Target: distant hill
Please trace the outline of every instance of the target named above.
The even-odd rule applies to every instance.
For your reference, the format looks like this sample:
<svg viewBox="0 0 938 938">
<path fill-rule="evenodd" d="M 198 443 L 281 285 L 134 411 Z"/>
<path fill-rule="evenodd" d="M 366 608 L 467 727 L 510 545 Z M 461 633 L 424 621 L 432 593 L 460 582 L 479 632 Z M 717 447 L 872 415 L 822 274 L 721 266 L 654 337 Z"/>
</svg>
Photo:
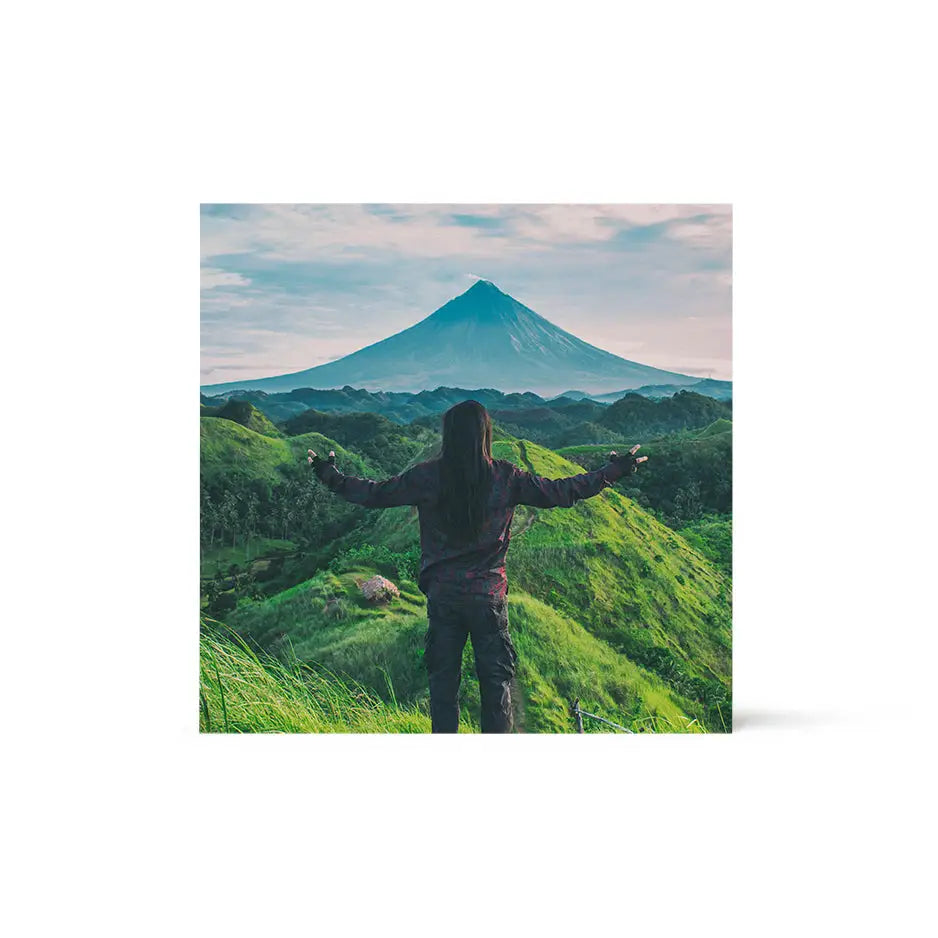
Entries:
<svg viewBox="0 0 938 938">
<path fill-rule="evenodd" d="M 681 390 L 675 395 L 656 400 L 631 392 L 608 407 L 598 419 L 598 423 L 622 435 L 633 437 L 639 443 L 641 437 L 657 436 L 683 429 L 704 427 L 721 418 L 731 418 L 732 413 L 731 404 L 690 391 Z"/>
<path fill-rule="evenodd" d="M 399 424 L 405 424 L 421 418 L 438 416 L 455 404 L 471 399 L 478 401 L 491 410 L 510 410 L 547 405 L 553 407 L 576 403 L 570 398 L 556 398 L 549 401 L 533 393 L 506 393 L 492 389 L 482 388 L 471 389 L 442 387 L 417 393 L 395 392 L 371 392 L 349 386 L 338 390 L 304 388 L 284 393 L 270 394 L 263 391 L 231 391 L 211 397 L 199 395 L 203 407 L 221 408 L 228 400 L 246 400 L 277 423 L 289 420 L 311 408 L 326 413 L 378 413 Z"/>
<path fill-rule="evenodd" d="M 204 414 L 217 413 L 230 400 L 247 401 L 275 423 L 285 422 L 311 409 L 324 413 L 378 413 L 399 424 L 406 424 L 421 418 L 437 416 L 455 404 L 468 399 L 477 400 L 493 412 L 546 407 L 569 416 L 577 414 L 582 422 L 592 422 L 606 406 L 630 393 L 656 399 L 674 395 L 645 393 L 660 390 L 662 385 L 594 397 L 575 391 L 570 391 L 553 398 L 545 398 L 533 393 L 505 393 L 492 389 L 481 388 L 471 389 L 442 387 L 417 393 L 399 392 L 372 392 L 350 386 L 340 389 L 322 389 L 304 388 L 282 393 L 270 393 L 263 391 L 230 391 L 211 397 L 200 394 Z M 731 382 L 699 382 L 679 390 L 686 390 L 719 400 L 731 401 Z M 722 388 L 709 388 L 710 384 L 729 384 L 729 394 Z M 423 421 L 429 427 L 434 421 Z M 560 420 L 558 427 L 568 422 Z"/>
<path fill-rule="evenodd" d="M 202 482 L 223 482 L 229 485 L 240 478 L 277 484 L 291 478 L 307 479 L 306 449 L 334 448 L 360 472 L 376 471 L 374 466 L 318 433 L 309 433 L 285 438 L 273 438 L 226 419 L 202 416 L 200 420 L 200 465 Z"/>
<path fill-rule="evenodd" d="M 721 418 L 706 427 L 669 434 L 660 438 L 643 440 L 641 454 L 650 457 L 639 472 L 621 481 L 618 486 L 644 507 L 653 509 L 666 522 L 676 528 L 698 522 L 710 515 L 729 516 L 732 510 L 732 423 L 729 419 Z M 586 445 L 582 444 L 561 448 L 558 453 L 588 469 L 599 468 L 606 460 L 610 445 Z"/>
<path fill-rule="evenodd" d="M 425 450 L 428 445 L 438 444 L 441 439 L 436 427 L 424 427 L 417 424 L 400 425 L 379 414 L 369 413 L 331 414 L 310 409 L 286 422 L 284 426 L 285 432 L 291 436 L 313 432 L 329 437 L 348 449 L 355 451 L 390 475 L 399 471 Z"/>
<path fill-rule="evenodd" d="M 203 398 L 201 416 L 212 416 L 232 421 L 263 435 L 274 437 L 279 437 L 283 435 L 264 413 L 245 400 L 230 400 L 214 407 L 206 405 Z"/>
<path fill-rule="evenodd" d="M 698 438 L 704 438 L 724 433 L 732 432 L 732 421 L 727 418 L 720 418 L 701 430 L 696 434 Z"/>
<path fill-rule="evenodd" d="M 590 344 L 561 329 L 486 280 L 479 280 L 469 289 L 411 327 L 335 361 L 291 374 L 204 386 L 202 392 L 213 394 L 240 389 L 280 392 L 306 387 L 335 388 L 355 386 L 384 391 L 418 391 L 442 386 L 497 387 L 509 391 L 530 391 L 550 395 L 570 387 L 583 387 L 594 393 L 653 384 L 689 385 L 701 379 L 627 360 Z"/>
<path fill-rule="evenodd" d="M 687 390 L 721 400 L 730 400 L 733 394 L 732 381 L 725 381 L 713 379 L 704 379 L 691 384 L 669 384 L 649 385 L 598 395 L 587 395 L 593 400 L 600 402 L 611 403 L 621 398 L 627 393 L 634 393 L 653 398 L 659 398 L 673 395 L 681 390 Z"/>
<path fill-rule="evenodd" d="M 703 428 L 718 420 L 731 418 L 732 406 L 730 402 L 683 390 L 672 396 L 657 399 L 630 392 L 613 404 L 606 405 L 587 399 L 576 401 L 560 398 L 537 405 L 510 410 L 492 410 L 492 416 L 505 431 L 555 449 L 584 444 L 619 444 L 639 442 L 678 431 Z"/>
<path fill-rule="evenodd" d="M 586 399 L 578 401 L 563 397 L 551 401 L 541 406 L 512 409 L 497 409 L 490 412 L 493 419 L 504 429 L 516 436 L 547 445 L 565 431 L 589 422 L 598 420 L 608 406 Z"/>
</svg>

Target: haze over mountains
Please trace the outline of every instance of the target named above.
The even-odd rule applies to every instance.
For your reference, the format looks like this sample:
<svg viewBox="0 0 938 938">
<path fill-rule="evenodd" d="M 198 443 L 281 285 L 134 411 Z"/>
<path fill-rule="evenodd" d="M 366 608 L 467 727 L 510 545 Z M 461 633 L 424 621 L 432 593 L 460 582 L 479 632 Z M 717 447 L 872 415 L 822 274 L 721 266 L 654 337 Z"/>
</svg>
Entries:
<svg viewBox="0 0 938 938">
<path fill-rule="evenodd" d="M 468 291 L 453 299 L 414 326 L 332 362 L 287 375 L 203 386 L 202 393 L 217 394 L 238 389 L 283 392 L 301 388 L 333 389 L 349 386 L 371 390 L 416 392 L 440 387 L 497 388 L 502 391 L 533 391 L 541 395 L 556 395 L 573 387 L 595 395 L 626 390 L 650 384 L 677 387 L 698 383 L 701 379 L 633 362 L 598 348 L 557 327 L 489 282 L 480 279 Z"/>
</svg>

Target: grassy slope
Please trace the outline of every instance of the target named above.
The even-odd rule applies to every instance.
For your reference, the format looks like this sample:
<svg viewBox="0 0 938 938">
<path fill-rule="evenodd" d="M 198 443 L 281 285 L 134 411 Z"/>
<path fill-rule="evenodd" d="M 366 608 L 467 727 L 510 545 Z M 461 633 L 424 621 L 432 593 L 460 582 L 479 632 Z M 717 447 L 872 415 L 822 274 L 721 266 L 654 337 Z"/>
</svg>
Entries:
<svg viewBox="0 0 938 938">
<path fill-rule="evenodd" d="M 521 653 L 520 681 L 524 691 L 523 723 L 529 730 L 556 731 L 571 728 L 565 709 L 573 695 L 612 719 L 637 728 L 679 729 L 695 718 L 715 731 L 724 725 L 730 679 L 728 581 L 676 533 L 662 525 L 618 493 L 608 491 L 571 509 L 517 509 L 509 558 L 512 627 Z M 345 672 L 381 694 L 390 680 L 399 700 L 424 701 L 427 687 L 421 661 L 425 614 L 423 599 L 413 584 L 401 583 L 402 599 L 386 609 L 370 609 L 361 598 L 354 581 L 371 575 L 372 570 L 360 566 L 336 575 L 328 572 L 264 602 L 245 605 L 230 616 L 230 623 L 265 647 L 282 654 L 288 646 L 300 660 L 315 660 Z M 548 476 L 574 474 L 581 468 L 536 445 L 508 439 L 495 444 L 496 455 Z M 374 543 L 403 551 L 419 541 L 414 508 L 382 511 L 373 530 Z M 463 699 L 477 712 L 478 692 L 474 677 L 466 678 Z M 592 598 L 585 608 L 579 603 L 584 595 Z M 332 598 L 332 615 L 323 611 Z M 467 651 L 467 676 L 472 671 Z"/>
<path fill-rule="evenodd" d="M 623 481 L 617 488 L 626 492 L 683 535 L 689 542 L 723 570 L 729 572 L 728 558 L 730 529 L 729 520 L 732 509 L 731 481 L 732 465 L 732 421 L 720 419 L 701 429 L 685 430 L 643 443 L 641 453 L 651 460 L 637 475 Z M 558 454 L 587 468 L 595 468 L 603 463 L 611 447 L 607 445 L 571 445 L 555 450 Z M 699 525 L 700 520 L 721 517 L 723 529 Z M 690 537 L 690 527 L 699 529 Z"/>
<path fill-rule="evenodd" d="M 280 438 L 284 435 L 263 412 L 259 410 L 246 401 L 239 401 L 231 400 L 215 412 L 215 416 L 233 421 L 257 433 L 276 438 Z"/>
<path fill-rule="evenodd" d="M 680 529 L 681 536 L 728 575 L 732 575 L 732 517 L 708 516 L 693 522 Z"/>
<path fill-rule="evenodd" d="M 313 661 L 344 678 L 352 679 L 389 702 L 398 701 L 427 712 L 427 685 L 422 660 L 426 615 L 424 599 L 413 583 L 401 582 L 401 598 L 384 607 L 372 607 L 362 598 L 357 582 L 373 574 L 374 570 L 358 565 L 339 575 L 324 571 L 308 581 L 265 602 L 244 605 L 229 616 L 229 625 L 282 660 Z M 571 701 L 579 696 L 584 707 L 637 730 L 684 731 L 693 719 L 664 682 L 639 667 L 590 634 L 583 626 L 530 596 L 513 592 L 509 600 L 512 631 L 520 659 L 518 721 L 529 732 L 571 732 L 574 728 L 568 711 Z M 464 723 L 476 725 L 480 695 L 470 651 L 467 644 L 461 693 Z"/>
<path fill-rule="evenodd" d="M 681 537 L 616 491 L 607 490 L 601 496 L 581 502 L 569 509 L 520 509 L 534 521 L 523 520 L 509 552 L 509 581 L 582 623 L 594 635 L 690 692 L 695 680 L 711 684 L 710 696 L 717 700 L 720 686 L 729 689 L 731 666 L 729 592 L 729 581 Z M 583 470 L 547 449 L 520 442 L 506 445 L 512 452 L 498 454 L 522 464 L 543 476 L 558 477 Z"/>
<path fill-rule="evenodd" d="M 286 665 L 268 656 L 259 657 L 234 636 L 216 625 L 204 628 L 200 637 L 200 729 L 204 732 L 279 733 L 425 733 L 430 731 L 429 717 L 415 708 L 386 703 L 360 687 L 326 672 L 297 664 Z M 462 731 L 471 731 L 467 724 Z"/>
<path fill-rule="evenodd" d="M 695 658 L 700 671 L 729 679 L 729 581 L 681 537 L 616 491 L 609 491 L 567 509 L 537 509 L 520 506 L 516 511 L 508 560 L 509 582 L 553 605 L 603 633 L 640 629 L 658 639 L 662 647 L 679 647 L 685 659 Z M 581 467 L 538 445 L 505 439 L 493 444 L 494 455 L 549 478 L 582 473 Z M 385 511 L 373 530 L 376 543 L 382 543 L 401 551 L 419 542 L 416 510 L 410 507 Z M 580 605 L 584 594 L 593 597 L 587 609 Z"/>
<path fill-rule="evenodd" d="M 207 481 L 220 476 L 228 478 L 239 476 L 275 483 L 282 477 L 280 466 L 293 460 L 292 450 L 286 441 L 261 435 L 232 421 L 214 417 L 200 417 L 200 469 L 202 477 Z"/>
<path fill-rule="evenodd" d="M 733 425 L 731 420 L 724 418 L 720 418 L 694 434 L 698 438 L 704 438 L 726 432 L 732 432 Z"/>
<path fill-rule="evenodd" d="M 700 429 L 696 429 L 679 431 L 679 437 L 683 439 L 706 439 L 717 436 L 723 433 L 732 433 L 732 420 L 721 418 Z M 612 449 L 622 449 L 618 445 L 600 444 L 580 444 L 557 448 L 555 452 L 561 456 L 605 456 Z M 671 439 L 667 437 L 642 443 L 641 455 L 652 453 L 657 443 L 670 442 L 675 438 L 672 434 Z"/>
<path fill-rule="evenodd" d="M 317 433 L 310 433 L 284 439 L 276 439 L 256 433 L 232 421 L 211 417 L 201 417 L 200 422 L 200 475 L 205 484 L 226 487 L 232 484 L 260 483 L 271 488 L 287 479 L 307 472 L 307 450 L 312 449 L 318 453 L 336 452 L 340 465 L 348 472 L 374 477 L 381 475 L 369 462 L 346 450 L 334 441 Z M 206 578 L 233 567 L 256 568 L 263 560 L 292 549 L 291 542 L 268 539 L 255 539 L 248 545 L 239 545 L 235 548 L 220 543 L 213 549 L 203 549 L 201 560 L 201 575 Z M 365 516 L 364 509 L 348 507 L 350 516 Z"/>
<path fill-rule="evenodd" d="M 287 469 L 305 466 L 307 449 L 312 449 L 318 453 L 335 450 L 337 457 L 349 471 L 367 474 L 374 470 L 368 463 L 321 434 L 309 433 L 285 439 L 277 439 L 258 433 L 232 421 L 213 417 L 200 417 L 200 472 L 206 481 L 221 477 L 229 478 L 241 476 L 251 479 L 260 479 L 272 484 L 282 481 Z"/>
</svg>

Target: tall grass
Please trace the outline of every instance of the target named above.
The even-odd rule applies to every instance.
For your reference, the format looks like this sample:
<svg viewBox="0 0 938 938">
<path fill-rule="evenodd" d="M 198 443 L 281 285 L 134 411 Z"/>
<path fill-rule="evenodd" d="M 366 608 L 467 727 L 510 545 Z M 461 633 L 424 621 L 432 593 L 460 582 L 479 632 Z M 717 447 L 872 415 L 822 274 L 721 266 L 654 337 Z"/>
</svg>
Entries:
<svg viewBox="0 0 938 938">
<path fill-rule="evenodd" d="M 418 709 L 385 702 L 354 683 L 312 666 L 298 663 L 287 664 L 267 656 L 258 656 L 234 633 L 212 620 L 203 620 L 200 638 L 200 730 L 205 732 L 258 733 L 430 733 L 430 718 Z M 460 728 L 463 732 L 472 730 L 468 725 Z"/>
</svg>

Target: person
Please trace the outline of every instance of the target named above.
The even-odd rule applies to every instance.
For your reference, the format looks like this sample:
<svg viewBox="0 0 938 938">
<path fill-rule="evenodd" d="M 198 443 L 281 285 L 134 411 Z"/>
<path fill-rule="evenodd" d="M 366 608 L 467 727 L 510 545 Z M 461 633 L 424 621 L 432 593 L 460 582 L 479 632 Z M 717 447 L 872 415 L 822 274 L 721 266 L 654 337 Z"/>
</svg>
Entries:
<svg viewBox="0 0 938 938">
<path fill-rule="evenodd" d="M 610 453 L 610 462 L 597 470 L 555 480 L 541 477 L 491 456 L 492 422 L 484 406 L 471 399 L 451 407 L 443 416 L 441 453 L 437 458 L 422 462 L 385 481 L 372 481 L 342 474 L 336 466 L 334 451 L 325 459 L 308 449 L 308 463 L 330 491 L 353 503 L 374 509 L 412 504 L 418 509 L 421 551 L 418 586 L 427 596 L 428 621 L 424 659 L 428 674 L 432 733 L 454 733 L 458 731 L 462 652 L 470 635 L 481 694 L 481 732 L 506 733 L 514 728 L 510 687 L 518 660 L 508 629 L 506 558 L 514 509 L 518 504 L 542 508 L 566 507 L 597 494 L 648 458 L 635 456 L 638 444 L 625 455 Z"/>
</svg>

